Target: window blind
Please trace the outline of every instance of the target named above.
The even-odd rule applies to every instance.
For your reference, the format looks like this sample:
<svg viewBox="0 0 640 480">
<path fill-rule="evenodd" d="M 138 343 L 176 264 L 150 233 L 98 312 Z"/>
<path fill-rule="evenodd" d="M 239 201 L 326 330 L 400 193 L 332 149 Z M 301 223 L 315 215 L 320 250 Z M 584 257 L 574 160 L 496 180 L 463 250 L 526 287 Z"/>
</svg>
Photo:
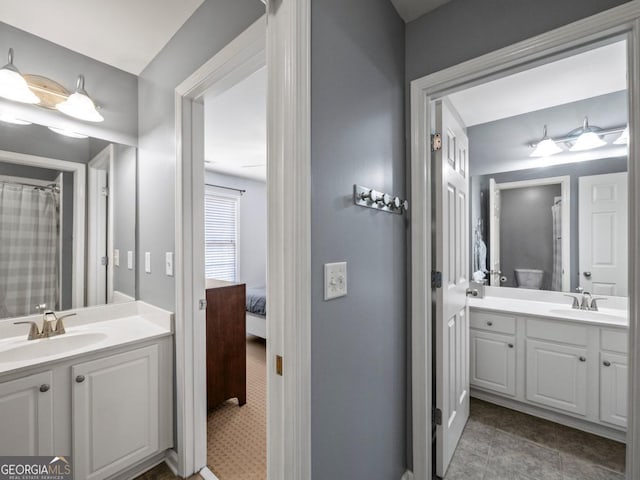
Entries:
<svg viewBox="0 0 640 480">
<path fill-rule="evenodd" d="M 211 189 L 205 189 L 205 269 L 206 277 L 235 282 L 237 275 L 237 222 L 238 198 L 215 194 Z"/>
</svg>

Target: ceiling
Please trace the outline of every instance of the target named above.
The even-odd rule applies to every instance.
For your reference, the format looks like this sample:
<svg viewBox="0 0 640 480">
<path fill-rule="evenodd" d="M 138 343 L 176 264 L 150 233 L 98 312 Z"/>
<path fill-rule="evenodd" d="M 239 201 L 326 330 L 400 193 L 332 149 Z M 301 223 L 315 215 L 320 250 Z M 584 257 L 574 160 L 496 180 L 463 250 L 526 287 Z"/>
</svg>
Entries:
<svg viewBox="0 0 640 480">
<path fill-rule="evenodd" d="M 266 67 L 258 71 L 224 92 L 205 94 L 204 101 L 205 127 L 205 165 L 207 169 L 221 173 L 264 181 L 266 180 L 267 134 L 267 80 Z"/>
<path fill-rule="evenodd" d="M 427 13 L 450 1 L 451 0 L 391 0 L 391 2 L 395 7 L 399 14 L 403 19 L 407 23 L 414 20 Z"/>
<path fill-rule="evenodd" d="M 449 95 L 450 100 L 467 127 L 494 121 L 623 90 L 627 89 L 626 42 L 620 41 L 534 68 L 500 79 L 483 84 Z"/>
<path fill-rule="evenodd" d="M 2 0 L 0 21 L 102 62 L 136 75 L 140 73 L 161 50 L 204 0 L 66 0 L 62 1 L 40 0 Z"/>
</svg>

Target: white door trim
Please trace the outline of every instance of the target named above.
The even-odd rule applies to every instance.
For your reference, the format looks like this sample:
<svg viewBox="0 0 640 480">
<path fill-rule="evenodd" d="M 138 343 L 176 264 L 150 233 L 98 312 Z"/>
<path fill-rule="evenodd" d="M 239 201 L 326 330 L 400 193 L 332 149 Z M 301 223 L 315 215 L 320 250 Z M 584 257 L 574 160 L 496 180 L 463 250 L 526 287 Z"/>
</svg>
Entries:
<svg viewBox="0 0 640 480">
<path fill-rule="evenodd" d="M 86 172 L 86 165 L 79 163 L 64 160 L 32 155 L 0 150 L 0 161 L 17 164 L 56 170 L 72 173 L 74 178 L 73 219 L 73 242 L 72 249 L 73 253 L 72 266 L 72 308 L 80 308 L 85 306 L 85 246 Z"/>
<path fill-rule="evenodd" d="M 511 189 L 553 185 L 561 185 L 562 209 L 562 243 L 561 247 L 562 257 L 562 267 L 563 271 L 562 278 L 562 289 L 566 292 L 570 291 L 571 271 L 571 259 L 569 254 L 571 243 L 570 214 L 571 199 L 570 182 L 570 176 L 559 176 L 519 181 L 498 183 L 495 186 L 497 190 L 507 190 Z M 495 235 L 497 232 L 490 230 L 490 236 Z M 494 195 L 494 191 L 489 191 L 490 195 Z M 500 258 L 498 248 L 498 258 Z M 491 246 L 494 243 L 490 242 Z"/>
<path fill-rule="evenodd" d="M 229 86 L 268 63 L 268 173 L 267 177 L 268 225 L 268 300 L 269 306 L 267 367 L 268 397 L 268 478 L 276 480 L 306 480 L 310 478 L 310 256 L 310 118 L 309 59 L 310 17 L 309 0 L 279 0 L 275 6 L 267 5 L 267 13 L 178 86 L 175 93 L 176 150 L 176 308 L 177 434 L 178 474 L 187 476 L 206 467 L 206 420 L 205 331 L 204 312 L 198 309 L 198 300 L 204 297 L 204 246 L 200 241 L 204 224 L 203 204 L 204 182 L 202 176 L 204 169 L 202 106 L 197 99 L 208 89 Z M 276 354 L 284 357 L 284 377 L 277 376 L 274 367 Z"/>
<path fill-rule="evenodd" d="M 412 381 L 412 404 L 413 472 L 417 480 L 431 479 L 432 454 L 431 449 L 432 365 L 431 288 L 431 259 L 430 142 L 428 136 L 433 131 L 430 110 L 431 101 L 453 91 L 529 68 L 535 62 L 545 62 L 552 56 L 566 56 L 571 54 L 570 49 L 617 34 L 626 34 L 628 39 L 629 103 L 629 122 L 632 139 L 640 139 L 640 62 L 637 57 L 640 52 L 640 0 L 635 0 L 621 6 L 418 79 L 411 82 L 411 154 L 410 161 L 412 201 L 411 236 L 411 269 Z M 640 189 L 640 174 L 637 163 L 640 153 L 640 142 L 631 141 L 629 155 L 629 201 L 630 315 L 630 345 L 640 345 L 640 330 L 637 323 L 640 313 L 638 289 L 640 285 L 640 209 L 636 204 Z M 629 424 L 627 446 L 627 478 L 640 477 L 640 358 L 634 348 L 629 348 L 630 379 Z"/>
</svg>

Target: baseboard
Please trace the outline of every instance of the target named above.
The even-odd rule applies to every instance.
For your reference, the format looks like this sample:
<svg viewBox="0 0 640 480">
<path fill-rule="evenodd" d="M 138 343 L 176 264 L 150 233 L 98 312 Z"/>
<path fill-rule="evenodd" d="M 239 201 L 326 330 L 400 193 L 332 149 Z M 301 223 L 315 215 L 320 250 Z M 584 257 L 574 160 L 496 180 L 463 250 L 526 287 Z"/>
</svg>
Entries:
<svg viewBox="0 0 640 480">
<path fill-rule="evenodd" d="M 570 427 L 623 443 L 626 443 L 626 432 L 588 421 L 566 415 L 522 402 L 472 388 L 471 391 L 471 397 L 475 398 L 504 407 Z"/>
<path fill-rule="evenodd" d="M 402 475 L 401 480 L 414 480 L 414 476 L 412 471 L 408 470 Z"/>
<path fill-rule="evenodd" d="M 165 461 L 165 462 L 169 468 L 175 476 L 179 476 L 178 473 L 178 456 L 176 451 L 172 449 L 171 449 L 166 452 Z"/>
<path fill-rule="evenodd" d="M 205 466 L 199 473 L 200 476 L 205 480 L 219 480 L 218 478 L 209 468 Z"/>
<path fill-rule="evenodd" d="M 141 462 L 109 478 L 109 480 L 130 480 L 134 479 L 163 462 L 165 459 L 165 452 L 161 452 Z"/>
</svg>

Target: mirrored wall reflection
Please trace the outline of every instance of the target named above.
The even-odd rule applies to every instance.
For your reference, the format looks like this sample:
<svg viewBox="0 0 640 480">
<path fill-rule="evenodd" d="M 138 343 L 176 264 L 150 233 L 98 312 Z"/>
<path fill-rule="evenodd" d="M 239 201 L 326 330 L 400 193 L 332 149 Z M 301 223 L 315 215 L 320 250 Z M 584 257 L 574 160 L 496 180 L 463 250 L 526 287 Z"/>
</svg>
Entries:
<svg viewBox="0 0 640 480">
<path fill-rule="evenodd" d="M 0 122 L 0 318 L 16 317 L 38 313 L 37 306 L 43 305 L 56 311 L 93 305 L 134 300 L 136 295 L 136 280 L 134 255 L 136 242 L 136 149 L 91 138 L 76 138 L 65 136 L 38 125 L 16 125 Z"/>
</svg>

